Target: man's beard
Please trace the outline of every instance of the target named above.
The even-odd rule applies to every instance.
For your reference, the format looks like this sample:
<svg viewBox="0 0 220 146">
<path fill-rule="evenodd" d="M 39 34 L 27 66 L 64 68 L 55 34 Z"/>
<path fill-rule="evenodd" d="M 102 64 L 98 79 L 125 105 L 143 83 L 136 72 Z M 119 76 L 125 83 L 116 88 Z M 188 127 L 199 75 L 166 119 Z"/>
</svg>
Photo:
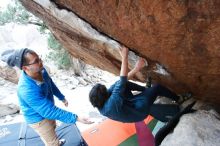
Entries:
<svg viewBox="0 0 220 146">
<path fill-rule="evenodd" d="M 43 66 L 42 66 L 38 68 L 32 68 L 31 71 L 32 73 L 36 72 L 34 73 L 41 73 L 43 69 Z"/>
<path fill-rule="evenodd" d="M 43 66 L 39 68 L 38 72 L 41 73 L 43 69 Z"/>
</svg>

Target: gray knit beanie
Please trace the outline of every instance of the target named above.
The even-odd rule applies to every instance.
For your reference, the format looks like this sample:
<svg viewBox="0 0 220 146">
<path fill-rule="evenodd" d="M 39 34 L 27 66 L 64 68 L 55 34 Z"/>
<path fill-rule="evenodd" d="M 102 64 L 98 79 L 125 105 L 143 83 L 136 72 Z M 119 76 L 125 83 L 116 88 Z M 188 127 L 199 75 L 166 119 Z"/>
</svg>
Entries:
<svg viewBox="0 0 220 146">
<path fill-rule="evenodd" d="M 12 67 L 16 66 L 20 69 L 22 69 L 23 57 L 25 51 L 29 49 L 23 48 L 25 49 L 20 49 L 16 50 L 12 49 L 4 51 L 1 55 L 1 60 L 5 62 L 10 66 Z"/>
</svg>

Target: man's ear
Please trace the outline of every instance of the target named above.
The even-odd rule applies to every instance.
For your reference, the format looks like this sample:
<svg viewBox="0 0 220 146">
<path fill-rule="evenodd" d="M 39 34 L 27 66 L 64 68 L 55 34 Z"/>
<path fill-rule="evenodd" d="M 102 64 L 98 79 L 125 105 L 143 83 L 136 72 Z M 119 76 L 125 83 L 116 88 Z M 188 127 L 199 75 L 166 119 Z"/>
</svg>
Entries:
<svg viewBox="0 0 220 146">
<path fill-rule="evenodd" d="M 26 71 L 27 70 L 27 66 L 22 66 L 22 70 Z"/>
</svg>

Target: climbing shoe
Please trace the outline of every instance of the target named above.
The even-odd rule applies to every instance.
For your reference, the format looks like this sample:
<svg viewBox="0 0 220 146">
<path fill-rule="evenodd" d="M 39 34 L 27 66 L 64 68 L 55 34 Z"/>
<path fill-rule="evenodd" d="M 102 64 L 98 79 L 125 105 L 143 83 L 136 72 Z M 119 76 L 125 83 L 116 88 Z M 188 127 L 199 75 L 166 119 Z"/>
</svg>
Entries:
<svg viewBox="0 0 220 146">
<path fill-rule="evenodd" d="M 190 93 L 186 93 L 178 95 L 179 96 L 179 100 L 176 102 L 179 104 L 181 104 L 187 100 L 190 100 L 188 99 L 192 98 L 192 93 L 188 92 Z"/>
</svg>

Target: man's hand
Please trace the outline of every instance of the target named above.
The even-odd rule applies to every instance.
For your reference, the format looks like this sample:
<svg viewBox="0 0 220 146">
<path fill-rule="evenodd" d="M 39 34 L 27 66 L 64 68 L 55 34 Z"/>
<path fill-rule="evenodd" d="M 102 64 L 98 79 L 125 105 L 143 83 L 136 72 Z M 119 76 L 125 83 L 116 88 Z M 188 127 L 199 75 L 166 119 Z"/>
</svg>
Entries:
<svg viewBox="0 0 220 146">
<path fill-rule="evenodd" d="M 143 58 L 141 56 L 135 65 L 135 69 L 138 71 L 140 71 L 145 65 L 145 59 Z"/>
<path fill-rule="evenodd" d="M 67 107 L 68 107 L 68 102 L 65 98 L 63 101 L 62 99 L 63 104 Z"/>
<path fill-rule="evenodd" d="M 121 47 L 120 50 L 120 54 L 122 58 L 127 58 L 128 56 L 128 48 L 124 47 Z"/>
<path fill-rule="evenodd" d="M 134 75 L 142 69 L 145 65 L 145 59 L 140 57 L 138 61 L 136 62 L 135 66 L 128 74 L 128 80 L 133 78 Z"/>
<path fill-rule="evenodd" d="M 87 118 L 82 117 L 78 117 L 77 120 L 78 121 L 85 124 L 91 124 L 95 122 L 91 121 Z"/>
</svg>

